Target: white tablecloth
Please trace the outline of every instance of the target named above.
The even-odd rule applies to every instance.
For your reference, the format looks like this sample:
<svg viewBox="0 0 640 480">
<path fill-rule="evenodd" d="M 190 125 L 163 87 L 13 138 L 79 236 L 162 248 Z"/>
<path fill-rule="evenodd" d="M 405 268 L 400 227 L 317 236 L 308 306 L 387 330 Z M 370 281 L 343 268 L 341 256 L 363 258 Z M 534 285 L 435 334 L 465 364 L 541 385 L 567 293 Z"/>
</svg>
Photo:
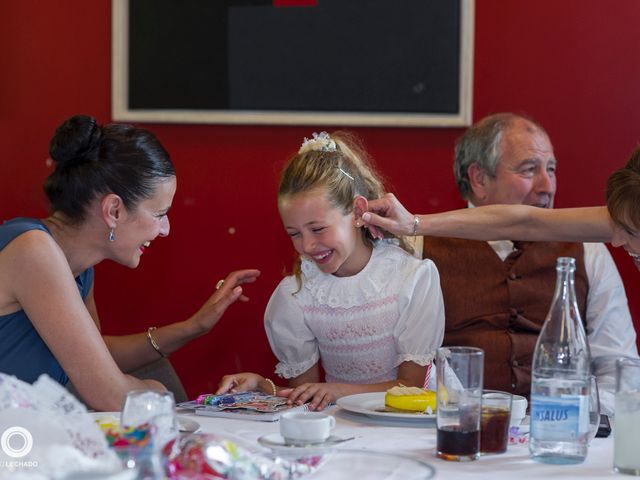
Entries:
<svg viewBox="0 0 640 480">
<path fill-rule="evenodd" d="M 506 454 L 482 456 L 479 460 L 471 462 L 450 462 L 439 459 L 435 456 L 436 438 L 435 423 L 415 423 L 374 418 L 333 407 L 326 412 L 335 416 L 337 422 L 333 434 L 341 438 L 356 437 L 352 440 L 341 444 L 336 449 L 360 450 L 400 454 L 415 457 L 433 466 L 436 470 L 436 478 L 441 479 L 530 479 L 596 479 L 614 477 L 618 479 L 631 478 L 614 473 L 612 469 L 613 457 L 613 437 L 593 439 L 586 461 L 577 465 L 548 465 L 532 461 L 529 457 L 528 445 L 510 445 Z M 250 421 L 199 416 L 183 412 L 178 412 L 200 423 L 203 432 L 232 435 L 260 448 L 257 439 L 264 435 L 280 432 L 278 422 Z M 332 470 L 329 462 L 312 477 L 336 480 L 338 473 Z M 351 476 L 352 480 L 362 480 Z"/>
</svg>

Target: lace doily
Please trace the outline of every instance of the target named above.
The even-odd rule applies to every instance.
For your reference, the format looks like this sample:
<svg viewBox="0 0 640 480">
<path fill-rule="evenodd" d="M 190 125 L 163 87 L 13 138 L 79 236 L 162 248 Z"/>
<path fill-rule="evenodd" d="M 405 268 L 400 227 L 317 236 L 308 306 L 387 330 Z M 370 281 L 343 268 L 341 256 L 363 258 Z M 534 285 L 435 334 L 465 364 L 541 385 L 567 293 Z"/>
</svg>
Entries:
<svg viewBox="0 0 640 480">
<path fill-rule="evenodd" d="M 114 452 L 109 449 L 105 436 L 87 411 L 86 407 L 62 386 L 46 375 L 42 375 L 33 385 L 22 381 L 13 376 L 0 373 L 0 434 L 4 435 L 0 441 L 0 463 L 0 479 L 10 473 L 15 478 L 19 473 L 21 478 L 51 478 L 60 479 L 76 473 L 107 473 L 120 471 L 121 465 Z"/>
</svg>

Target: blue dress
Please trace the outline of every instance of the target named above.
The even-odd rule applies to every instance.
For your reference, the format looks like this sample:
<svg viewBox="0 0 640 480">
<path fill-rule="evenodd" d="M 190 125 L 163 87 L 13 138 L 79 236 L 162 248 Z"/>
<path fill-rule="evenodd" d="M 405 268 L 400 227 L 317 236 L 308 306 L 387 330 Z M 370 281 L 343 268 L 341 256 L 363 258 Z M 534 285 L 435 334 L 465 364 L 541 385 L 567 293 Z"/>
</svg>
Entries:
<svg viewBox="0 0 640 480">
<path fill-rule="evenodd" d="M 20 310 L 9 314 L 0 316 L 0 371 L 15 376 L 24 381 L 32 383 L 42 374 L 47 374 L 63 385 L 68 382 L 68 378 L 61 366 L 37 332 L 23 310 Z M 40 230 L 50 233 L 46 226 L 39 220 L 26 218 L 16 218 L 0 225 L 0 251 L 14 239 L 23 233 L 33 230 Z M 86 298 L 92 286 L 94 273 L 92 267 L 83 272 L 75 279 L 82 298 Z"/>
</svg>

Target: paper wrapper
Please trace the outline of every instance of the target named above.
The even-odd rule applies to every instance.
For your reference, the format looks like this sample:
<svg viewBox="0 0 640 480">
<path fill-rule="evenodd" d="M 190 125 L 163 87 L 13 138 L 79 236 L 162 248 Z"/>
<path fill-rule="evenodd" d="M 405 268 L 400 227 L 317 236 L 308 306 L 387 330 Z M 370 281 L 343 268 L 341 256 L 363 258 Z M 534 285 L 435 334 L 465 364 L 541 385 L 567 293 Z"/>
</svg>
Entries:
<svg viewBox="0 0 640 480">
<path fill-rule="evenodd" d="M 529 440 L 529 425 L 518 425 L 514 426 L 509 426 L 509 445 L 527 445 Z"/>
<path fill-rule="evenodd" d="M 321 465 L 322 457 L 316 456 L 294 461 L 269 456 L 262 453 L 253 451 L 249 448 L 239 445 L 237 441 L 212 434 L 191 434 L 179 438 L 165 446 L 163 453 L 166 457 L 166 468 L 169 478 L 176 480 L 198 479 L 203 480 L 223 479 L 244 480 L 275 480 L 294 479 L 315 471 Z"/>
</svg>

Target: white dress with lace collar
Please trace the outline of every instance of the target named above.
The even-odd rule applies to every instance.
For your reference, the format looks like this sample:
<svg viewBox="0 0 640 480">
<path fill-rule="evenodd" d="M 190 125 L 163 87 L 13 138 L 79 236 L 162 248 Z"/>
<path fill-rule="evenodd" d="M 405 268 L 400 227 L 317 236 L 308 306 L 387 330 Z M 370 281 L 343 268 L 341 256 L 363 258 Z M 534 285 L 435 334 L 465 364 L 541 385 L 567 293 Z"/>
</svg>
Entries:
<svg viewBox="0 0 640 480">
<path fill-rule="evenodd" d="M 304 258 L 302 265 L 302 287 L 299 291 L 294 275 L 284 278 L 271 296 L 265 315 L 265 327 L 272 350 L 279 360 L 275 372 L 283 378 L 298 377 L 321 359 L 327 382 L 370 384 L 397 379 L 397 368 L 402 362 L 411 361 L 423 366 L 431 363 L 437 348 L 441 345 L 444 329 L 444 308 L 437 269 L 432 261 L 416 259 L 397 246 L 380 242 L 376 246 L 366 267 L 353 277 L 338 277 L 321 272 L 314 262 Z"/>
</svg>

